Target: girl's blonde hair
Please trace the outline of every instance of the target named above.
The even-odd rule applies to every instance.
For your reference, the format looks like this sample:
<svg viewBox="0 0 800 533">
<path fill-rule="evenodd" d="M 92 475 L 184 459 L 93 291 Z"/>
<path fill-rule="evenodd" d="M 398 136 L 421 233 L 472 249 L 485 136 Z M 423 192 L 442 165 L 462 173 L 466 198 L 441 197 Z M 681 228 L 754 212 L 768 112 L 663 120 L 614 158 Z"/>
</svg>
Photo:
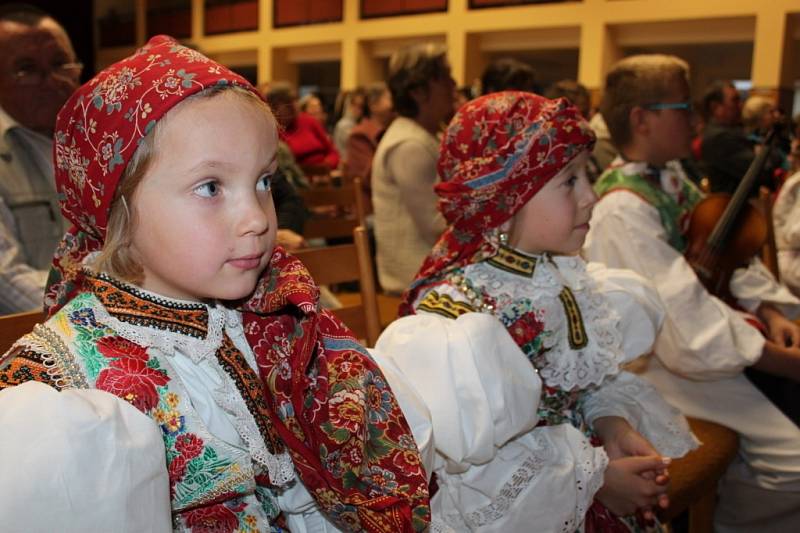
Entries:
<svg viewBox="0 0 800 533">
<path fill-rule="evenodd" d="M 102 271 L 122 280 L 137 284 L 143 281 L 143 269 L 132 247 L 134 229 L 137 222 L 137 213 L 134 207 L 134 194 L 157 154 L 157 148 L 170 113 L 192 101 L 204 98 L 212 98 L 222 94 L 229 94 L 252 104 L 261 110 L 265 115 L 274 120 L 270 108 L 264 101 L 251 91 L 237 85 L 216 85 L 205 89 L 185 99 L 165 114 L 141 140 L 119 181 L 110 209 L 105 241 L 94 266 L 98 271 Z"/>
</svg>

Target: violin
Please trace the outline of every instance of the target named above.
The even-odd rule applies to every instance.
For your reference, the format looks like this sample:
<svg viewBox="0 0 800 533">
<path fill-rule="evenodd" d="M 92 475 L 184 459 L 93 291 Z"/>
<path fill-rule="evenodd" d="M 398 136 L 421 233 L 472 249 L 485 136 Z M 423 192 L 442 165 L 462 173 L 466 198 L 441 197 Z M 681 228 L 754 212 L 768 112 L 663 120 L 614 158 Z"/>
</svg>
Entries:
<svg viewBox="0 0 800 533">
<path fill-rule="evenodd" d="M 684 255 L 707 290 L 724 301 L 732 304 L 735 300 L 730 291 L 730 281 L 734 270 L 747 265 L 751 258 L 760 251 L 767 239 L 768 229 L 766 217 L 749 199 L 777 138 L 775 127 L 768 134 L 733 195 L 722 193 L 709 194 L 695 206 L 690 218 L 687 234 L 687 248 Z"/>
</svg>

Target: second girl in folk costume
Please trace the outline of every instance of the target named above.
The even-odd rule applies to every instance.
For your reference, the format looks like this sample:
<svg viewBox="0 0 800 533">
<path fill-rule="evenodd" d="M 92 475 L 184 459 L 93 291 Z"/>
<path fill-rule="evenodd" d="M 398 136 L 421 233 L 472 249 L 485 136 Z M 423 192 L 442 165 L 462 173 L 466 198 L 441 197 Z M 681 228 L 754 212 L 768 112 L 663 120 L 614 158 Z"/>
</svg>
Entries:
<svg viewBox="0 0 800 533">
<path fill-rule="evenodd" d="M 382 372 L 337 318 L 319 309 L 317 288 L 302 264 L 274 246 L 276 219 L 268 184 L 275 167 L 277 132 L 270 110 L 244 78 L 161 35 L 130 57 L 105 70 L 77 91 L 60 112 L 55 135 L 56 175 L 65 216 L 75 224 L 56 254 L 48 299 L 50 318 L 21 339 L 0 362 L 0 389 L 35 379 L 59 389 L 100 389 L 130 403 L 155 423 L 163 435 L 174 529 L 194 531 L 368 531 L 391 533 L 426 529 L 428 520 L 427 482 L 415 441 Z M 125 531 L 125 524 L 108 524 L 108 530 Z M 114 440 L 108 439 L 109 455 L 116 451 Z"/>
<path fill-rule="evenodd" d="M 648 528 L 656 505 L 665 505 L 668 457 L 679 457 L 696 445 L 684 419 L 650 387 L 619 367 L 649 350 L 664 313 L 652 288 L 635 274 L 588 265 L 574 255 L 583 243 L 595 197 L 582 169 L 594 139 L 584 119 L 563 100 L 552 101 L 528 93 L 506 92 L 484 96 L 465 105 L 450 124 L 442 142 L 439 170 L 443 183 L 436 187 L 442 211 L 450 225 L 424 263 L 400 310 L 409 315 L 393 323 L 378 341 L 377 349 L 391 358 L 415 386 L 430 408 L 437 455 L 436 471 L 439 489 L 432 501 L 432 514 L 459 531 L 628 531 Z"/>
</svg>

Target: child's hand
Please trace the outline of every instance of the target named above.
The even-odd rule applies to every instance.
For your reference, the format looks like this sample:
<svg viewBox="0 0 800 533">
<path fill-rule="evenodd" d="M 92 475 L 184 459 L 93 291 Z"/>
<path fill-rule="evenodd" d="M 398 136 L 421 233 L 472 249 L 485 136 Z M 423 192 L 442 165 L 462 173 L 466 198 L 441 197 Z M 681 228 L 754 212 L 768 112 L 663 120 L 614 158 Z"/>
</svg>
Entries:
<svg viewBox="0 0 800 533">
<path fill-rule="evenodd" d="M 596 432 L 603 442 L 603 446 L 611 460 L 632 456 L 645 456 L 658 455 L 657 450 L 623 418 L 610 416 L 597 418 L 593 425 Z"/>
<path fill-rule="evenodd" d="M 604 484 L 595 496 L 599 501 L 615 514 L 619 516 L 626 516 L 634 513 L 638 510 L 642 510 L 645 519 L 650 520 L 654 517 L 652 510 L 653 506 L 667 507 L 669 502 L 666 494 L 667 484 L 657 483 L 657 476 L 653 473 L 665 470 L 671 459 L 656 456 L 628 457 L 610 461 L 604 475 Z"/>
<path fill-rule="evenodd" d="M 783 347 L 794 348 L 800 347 L 800 326 L 786 318 L 780 311 L 770 304 L 761 304 L 756 313 L 765 324 L 768 331 L 769 339 L 778 345 Z"/>
</svg>

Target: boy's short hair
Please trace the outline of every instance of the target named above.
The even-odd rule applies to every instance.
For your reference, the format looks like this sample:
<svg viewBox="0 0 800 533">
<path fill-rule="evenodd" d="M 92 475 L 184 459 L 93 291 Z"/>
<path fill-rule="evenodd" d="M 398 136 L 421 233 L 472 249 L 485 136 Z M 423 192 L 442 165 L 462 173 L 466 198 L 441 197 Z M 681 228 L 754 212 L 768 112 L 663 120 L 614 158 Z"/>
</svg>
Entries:
<svg viewBox="0 0 800 533">
<path fill-rule="evenodd" d="M 630 124 L 630 114 L 633 108 L 660 102 L 669 95 L 671 80 L 678 78 L 689 84 L 689 66 L 685 61 L 675 56 L 658 54 L 630 56 L 620 61 L 613 66 L 607 75 L 601 107 L 601 113 L 607 125 L 614 145 L 618 148 L 626 146 L 632 139 Z"/>
<path fill-rule="evenodd" d="M 436 43 L 424 43 L 408 46 L 397 51 L 390 57 L 389 68 L 388 85 L 392 94 L 394 108 L 400 115 L 413 118 L 419 113 L 418 107 L 411 94 L 415 89 L 422 88 L 427 89 L 428 83 L 433 80 L 439 80 L 448 75 L 448 68 L 446 55 L 447 49 L 445 45 Z"/>
<path fill-rule="evenodd" d="M 143 276 L 142 266 L 137 259 L 131 245 L 137 217 L 133 201 L 135 192 L 153 161 L 157 153 L 156 147 L 162 134 L 164 126 L 169 121 L 169 114 L 183 106 L 188 102 L 204 98 L 212 98 L 224 93 L 230 94 L 249 102 L 262 109 L 266 115 L 272 117 L 272 113 L 266 103 L 252 92 L 236 85 L 214 85 L 190 96 L 173 107 L 141 140 L 136 150 L 127 165 L 118 184 L 110 209 L 105 240 L 102 249 L 95 261 L 95 268 L 123 280 L 136 284 L 141 283 Z"/>
</svg>

